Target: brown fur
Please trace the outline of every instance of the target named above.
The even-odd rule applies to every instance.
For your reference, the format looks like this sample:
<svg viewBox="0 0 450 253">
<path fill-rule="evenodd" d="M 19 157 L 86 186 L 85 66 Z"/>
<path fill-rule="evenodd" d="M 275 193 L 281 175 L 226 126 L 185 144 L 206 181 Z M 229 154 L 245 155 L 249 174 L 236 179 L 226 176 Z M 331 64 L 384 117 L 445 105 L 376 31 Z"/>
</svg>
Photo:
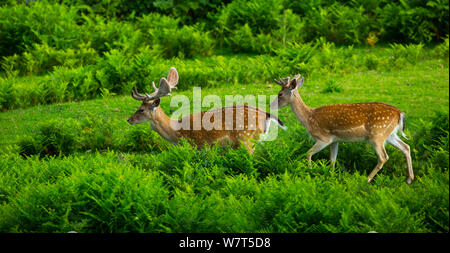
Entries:
<svg viewBox="0 0 450 253">
<path fill-rule="evenodd" d="M 242 141 L 249 151 L 253 152 L 250 147 L 251 145 L 251 140 L 257 140 L 260 134 L 265 133 L 265 123 L 268 118 L 267 113 L 257 108 L 245 105 L 243 106 L 236 106 L 226 107 L 219 109 L 200 112 L 202 121 L 206 112 L 213 113 L 209 120 L 214 123 L 214 113 L 221 111 L 222 119 L 222 123 L 219 130 L 213 129 L 205 130 L 202 125 L 200 130 L 182 130 L 177 131 L 177 135 L 191 140 L 198 146 L 201 147 L 206 143 L 212 145 L 217 141 L 224 146 L 230 142 L 233 147 L 238 147 Z M 228 125 L 229 130 L 227 131 L 226 114 L 232 115 L 233 123 Z M 189 115 L 191 129 L 193 129 L 195 115 Z M 249 121 L 249 117 L 256 118 L 252 123 L 252 127 L 250 127 Z M 243 121 L 239 120 L 238 114 L 243 114 Z"/>
<path fill-rule="evenodd" d="M 174 130 L 173 126 L 181 123 L 183 119 L 175 120 L 168 117 L 159 106 L 153 107 L 153 101 L 144 102 L 139 109 L 127 120 L 131 124 L 138 124 L 146 121 L 150 121 L 152 129 L 159 133 L 162 137 L 174 144 L 178 143 L 182 137 L 196 145 L 198 148 L 202 148 L 205 144 L 214 145 L 217 141 L 219 145 L 225 145 L 230 144 L 234 147 L 238 147 L 242 142 L 249 152 L 253 154 L 253 142 L 258 140 L 260 134 L 266 132 L 266 122 L 272 116 L 261 109 L 246 105 L 225 107 L 193 114 L 185 116 L 189 118 L 189 129 L 184 129 Z M 195 119 L 202 120 L 207 112 L 211 113 L 208 116 L 211 122 L 215 122 L 214 114 L 220 112 L 222 116 L 222 123 L 219 129 L 204 129 L 203 124 L 200 124 L 200 129 L 194 130 Z M 227 126 L 226 122 L 227 113 L 232 114 L 233 124 Z M 241 118 L 236 115 L 243 115 L 243 121 L 239 120 Z M 227 131 L 226 127 L 230 128 Z"/>
<path fill-rule="evenodd" d="M 398 149 L 402 151 L 406 159 L 409 174 L 407 183 L 411 183 L 414 178 L 410 153 L 410 147 L 397 136 L 397 132 L 403 133 L 403 113 L 396 107 L 379 102 L 329 105 L 316 108 L 310 108 L 303 101 L 297 89 L 303 85 L 303 78 L 299 79 L 299 74 L 292 80 L 285 78 L 275 82 L 283 86 L 277 97 L 271 104 L 271 109 L 276 109 L 289 105 L 297 118 L 313 137 L 316 141 L 315 145 L 307 152 L 307 158 L 310 163 L 313 155 L 329 145 L 331 145 L 331 151 L 330 158 L 333 167 L 335 164 L 339 142 L 356 141 L 367 141 L 372 144 L 378 156 L 378 163 L 368 177 L 369 183 L 388 159 L 385 147 L 386 141 Z"/>
<path fill-rule="evenodd" d="M 171 91 L 175 89 L 179 79 L 178 72 L 173 66 L 169 71 L 168 78 L 161 77 L 159 88 L 152 84 L 155 91 L 151 94 L 139 94 L 135 87 L 132 92 L 132 98 L 143 102 L 139 108 L 127 121 L 131 124 L 138 124 L 146 121 L 150 121 L 152 129 L 159 133 L 165 139 L 175 144 L 179 142 L 181 138 L 187 139 L 193 144 L 200 148 L 206 144 L 213 145 L 217 142 L 221 145 L 226 145 L 230 142 L 233 147 L 239 146 L 242 142 L 250 153 L 253 153 L 253 141 L 258 139 L 260 134 L 264 133 L 269 125 L 268 121 L 272 119 L 276 120 L 281 127 L 285 126 L 274 116 L 258 108 L 246 105 L 233 106 L 216 109 L 193 114 L 178 120 L 171 119 L 163 112 L 159 106 L 161 97 L 171 95 Z M 189 126 L 184 125 L 189 120 Z M 220 115 L 221 119 L 214 119 Z M 211 124 L 207 124 L 208 119 Z"/>
</svg>

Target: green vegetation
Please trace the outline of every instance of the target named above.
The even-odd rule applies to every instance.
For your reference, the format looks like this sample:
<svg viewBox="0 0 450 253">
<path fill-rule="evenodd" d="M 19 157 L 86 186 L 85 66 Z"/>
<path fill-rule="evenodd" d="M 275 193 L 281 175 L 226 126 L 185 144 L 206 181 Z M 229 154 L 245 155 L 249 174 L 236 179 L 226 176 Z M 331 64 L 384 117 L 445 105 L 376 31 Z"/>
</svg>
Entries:
<svg viewBox="0 0 450 253">
<path fill-rule="evenodd" d="M 0 0 L 0 232 L 226 232 L 449 232 L 449 72 L 448 1 L 333 1 L 321 0 L 299 1 L 268 0 L 258 1 L 120 1 L 92 0 L 28 1 Z M 214 146 L 198 150 L 185 143 L 174 147 L 149 128 L 148 123 L 131 126 L 125 121 L 140 105 L 129 96 L 132 86 L 149 93 L 152 82 L 166 75 L 171 66 L 177 67 L 180 77 L 177 93 L 192 97 L 192 87 L 202 86 L 202 95 L 274 95 L 280 90 L 272 79 L 300 73 L 307 77 L 301 92 L 304 102 L 313 107 L 329 104 L 379 101 L 396 106 L 406 113 L 405 133 L 408 137 L 416 178 L 410 186 L 406 184 L 406 163 L 401 152 L 387 145 L 390 158 L 371 184 L 367 183 L 366 176 L 378 161 L 370 145 L 363 143 L 342 143 L 340 147 L 336 169 L 328 163 L 329 149 L 315 155 L 312 167 L 308 167 L 305 156 L 313 141 L 288 107 L 279 110 L 279 117 L 288 127 L 288 131 L 279 130 L 276 141 L 257 143 L 254 155 L 243 149 Z M 170 97 L 161 100 L 163 111 L 170 115 Z"/>
</svg>

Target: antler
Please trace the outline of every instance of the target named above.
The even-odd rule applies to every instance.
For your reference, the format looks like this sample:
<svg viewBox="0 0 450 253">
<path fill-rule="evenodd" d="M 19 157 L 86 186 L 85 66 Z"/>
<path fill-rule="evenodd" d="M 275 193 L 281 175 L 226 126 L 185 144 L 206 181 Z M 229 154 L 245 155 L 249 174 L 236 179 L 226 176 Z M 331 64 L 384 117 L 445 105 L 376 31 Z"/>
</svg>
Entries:
<svg viewBox="0 0 450 253">
<path fill-rule="evenodd" d="M 171 96 L 171 90 L 176 89 L 176 86 L 178 82 L 178 74 L 175 68 L 173 67 L 172 67 L 169 72 L 168 77 L 168 81 L 166 78 L 162 77 L 160 80 L 159 88 L 156 88 L 155 84 L 156 83 L 152 82 L 152 86 L 154 90 L 155 91 L 151 94 L 147 94 L 143 95 L 138 93 L 136 88 L 134 86 L 132 93 L 132 97 L 137 100 L 144 101 L 146 101 L 155 100 L 164 96 Z"/>
<path fill-rule="evenodd" d="M 147 99 L 147 95 L 149 94 L 143 95 L 137 92 L 137 90 L 135 86 L 132 91 L 132 97 L 137 100 L 143 101 Z"/>
<path fill-rule="evenodd" d="M 280 80 L 279 81 L 275 79 L 274 78 L 274 82 L 282 86 L 287 86 L 285 85 L 289 84 L 290 78 L 289 76 L 285 78 L 280 78 Z"/>
<path fill-rule="evenodd" d="M 292 80 L 291 80 L 289 76 L 285 78 L 280 78 L 280 80 L 278 80 L 274 79 L 274 82 L 282 86 L 286 86 L 287 85 L 293 80 L 296 80 L 302 75 L 298 74 L 297 75 L 296 74 Z"/>
</svg>

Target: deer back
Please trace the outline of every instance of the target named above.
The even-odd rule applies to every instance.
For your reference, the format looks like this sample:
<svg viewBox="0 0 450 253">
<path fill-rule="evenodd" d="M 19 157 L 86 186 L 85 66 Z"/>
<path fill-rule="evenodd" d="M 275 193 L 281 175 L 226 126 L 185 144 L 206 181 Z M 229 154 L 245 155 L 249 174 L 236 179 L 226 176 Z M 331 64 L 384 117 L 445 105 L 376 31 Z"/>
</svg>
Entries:
<svg viewBox="0 0 450 253">
<path fill-rule="evenodd" d="M 368 137 L 381 134 L 390 134 L 399 122 L 401 112 L 398 108 L 382 103 L 374 102 L 376 103 L 365 103 L 343 104 L 323 106 L 313 110 L 309 118 L 310 126 L 312 132 L 322 132 L 322 134 L 329 134 L 346 139 L 352 137 L 357 138 Z"/>
<path fill-rule="evenodd" d="M 184 120 L 189 120 L 189 129 L 184 129 L 182 128 L 177 131 L 180 137 L 190 139 L 200 146 L 204 143 L 214 144 L 217 140 L 220 143 L 230 141 L 233 146 L 237 146 L 240 145 L 240 141 L 246 141 L 249 139 L 256 139 L 258 135 L 265 132 L 266 128 L 266 121 L 269 116 L 268 113 L 258 108 L 245 105 L 224 107 L 219 109 L 215 109 L 192 114 L 177 121 L 180 123 Z M 198 123 L 201 118 L 202 124 Z"/>
</svg>

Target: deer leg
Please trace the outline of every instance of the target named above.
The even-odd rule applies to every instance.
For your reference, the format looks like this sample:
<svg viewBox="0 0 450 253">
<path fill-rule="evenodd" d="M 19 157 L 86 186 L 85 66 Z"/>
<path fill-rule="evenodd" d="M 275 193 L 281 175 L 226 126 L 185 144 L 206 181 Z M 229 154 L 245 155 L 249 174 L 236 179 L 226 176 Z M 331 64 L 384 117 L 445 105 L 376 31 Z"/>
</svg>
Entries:
<svg viewBox="0 0 450 253">
<path fill-rule="evenodd" d="M 312 156 L 320 151 L 326 147 L 332 142 L 330 141 L 326 142 L 321 140 L 317 140 L 316 142 L 310 150 L 308 150 L 307 155 L 308 164 L 311 168 L 311 160 Z"/>
<path fill-rule="evenodd" d="M 331 165 L 334 169 L 335 165 L 338 152 L 338 142 L 335 142 L 331 144 L 330 149 L 330 157 Z"/>
<path fill-rule="evenodd" d="M 410 153 L 410 149 L 409 145 L 405 143 L 396 135 L 391 135 L 387 140 L 390 144 L 401 151 L 404 155 L 407 163 L 408 173 L 409 175 L 407 181 L 408 184 L 412 184 L 411 183 L 414 178 L 414 175 L 412 165 L 412 161 Z"/>
<path fill-rule="evenodd" d="M 251 155 L 252 154 L 254 153 L 254 149 L 245 141 L 243 142 L 245 147 Z"/>
<path fill-rule="evenodd" d="M 384 164 L 389 158 L 385 149 L 384 142 L 385 141 L 375 141 L 371 143 L 376 152 L 378 157 L 378 163 L 376 166 L 369 175 L 368 178 L 368 182 L 371 182 L 378 171 L 382 168 Z"/>
</svg>

